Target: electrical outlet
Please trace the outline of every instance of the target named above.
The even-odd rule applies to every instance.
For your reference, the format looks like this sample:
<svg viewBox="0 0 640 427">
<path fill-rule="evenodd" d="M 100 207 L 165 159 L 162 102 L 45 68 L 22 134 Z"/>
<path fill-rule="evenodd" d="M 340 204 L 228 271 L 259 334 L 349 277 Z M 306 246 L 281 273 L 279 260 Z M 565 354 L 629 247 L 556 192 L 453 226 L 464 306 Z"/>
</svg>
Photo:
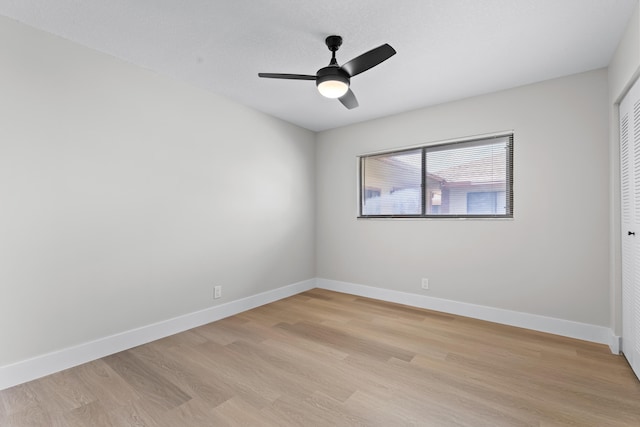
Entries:
<svg viewBox="0 0 640 427">
<path fill-rule="evenodd" d="M 427 278 L 422 278 L 421 288 L 425 290 L 428 290 L 429 288 L 429 279 Z"/>
<path fill-rule="evenodd" d="M 222 286 L 215 286 L 214 289 L 214 299 L 216 299 L 221 298 L 222 290 Z"/>
</svg>

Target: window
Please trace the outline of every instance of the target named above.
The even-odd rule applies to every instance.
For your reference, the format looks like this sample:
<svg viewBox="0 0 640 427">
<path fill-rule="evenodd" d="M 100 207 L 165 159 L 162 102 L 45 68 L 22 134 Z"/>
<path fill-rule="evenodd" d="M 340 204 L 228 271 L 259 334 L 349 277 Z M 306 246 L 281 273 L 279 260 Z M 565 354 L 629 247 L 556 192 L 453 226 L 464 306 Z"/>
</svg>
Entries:
<svg viewBox="0 0 640 427">
<path fill-rule="evenodd" d="M 360 217 L 401 217 L 508 218 L 513 217 L 513 134 L 508 134 L 425 146 L 363 156 L 359 158 L 360 170 Z"/>
</svg>

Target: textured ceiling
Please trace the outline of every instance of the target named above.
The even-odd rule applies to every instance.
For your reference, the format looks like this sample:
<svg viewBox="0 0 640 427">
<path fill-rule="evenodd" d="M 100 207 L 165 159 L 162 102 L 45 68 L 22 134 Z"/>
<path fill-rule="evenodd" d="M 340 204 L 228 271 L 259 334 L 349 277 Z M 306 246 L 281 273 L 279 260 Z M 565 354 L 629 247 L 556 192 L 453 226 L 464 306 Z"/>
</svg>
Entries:
<svg viewBox="0 0 640 427">
<path fill-rule="evenodd" d="M 327 129 L 427 106 L 607 66 L 637 0 L 228 0 L 0 0 L 0 14 L 160 73 L 216 92 L 272 115 L 315 131 Z M 333 34 L 342 35 L 344 42 L 337 56 L 341 64 L 374 47 L 389 42 L 399 53 L 377 67 L 353 78 L 351 86 L 361 106 L 348 111 L 336 100 L 329 100 L 319 95 L 313 81 L 288 81 L 257 78 L 257 72 L 274 72 L 312 74 L 329 63 L 330 53 L 324 44 L 324 37 Z"/>
</svg>

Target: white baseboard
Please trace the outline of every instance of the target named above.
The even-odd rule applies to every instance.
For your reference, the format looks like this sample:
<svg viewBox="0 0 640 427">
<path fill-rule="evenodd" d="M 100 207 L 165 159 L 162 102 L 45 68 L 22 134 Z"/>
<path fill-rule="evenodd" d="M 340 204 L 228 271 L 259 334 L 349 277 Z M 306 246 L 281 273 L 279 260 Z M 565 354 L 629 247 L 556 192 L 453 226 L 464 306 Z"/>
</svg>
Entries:
<svg viewBox="0 0 640 427">
<path fill-rule="evenodd" d="M 610 349 L 613 354 L 621 354 L 621 348 L 622 350 L 621 343 L 621 337 L 619 336 L 614 335 L 612 331 L 611 336 L 611 338 L 609 344 Z"/>
<path fill-rule="evenodd" d="M 609 345 L 612 353 L 620 354 L 620 337 L 614 335 L 611 329 L 605 327 L 560 319 L 414 294 L 320 278 L 307 280 L 241 299 L 103 338 L 0 367 L 0 390 L 14 386 L 125 350 L 249 310 L 317 287 L 335 291 L 468 317 Z"/>
<path fill-rule="evenodd" d="M 307 280 L 241 299 L 145 326 L 39 356 L 12 364 L 0 367 L 0 390 L 33 380 L 75 366 L 184 331 L 270 303 L 315 288 L 315 279 Z"/>
<path fill-rule="evenodd" d="M 415 294 L 333 280 L 316 278 L 317 287 L 324 289 L 412 306 L 513 326 L 609 345 L 612 353 L 619 354 L 619 341 L 610 328 L 550 317 L 467 303 Z"/>
</svg>

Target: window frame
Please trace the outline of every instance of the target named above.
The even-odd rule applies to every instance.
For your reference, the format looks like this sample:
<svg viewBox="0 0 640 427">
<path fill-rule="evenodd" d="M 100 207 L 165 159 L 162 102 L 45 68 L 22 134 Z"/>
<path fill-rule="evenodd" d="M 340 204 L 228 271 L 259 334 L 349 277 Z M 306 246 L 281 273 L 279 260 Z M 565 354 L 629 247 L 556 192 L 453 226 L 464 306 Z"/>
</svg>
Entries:
<svg viewBox="0 0 640 427">
<path fill-rule="evenodd" d="M 436 142 L 407 147 L 364 154 L 357 156 L 358 192 L 358 219 L 514 219 L 514 193 L 513 170 L 514 146 L 514 131 L 496 133 Z M 428 214 L 426 201 L 428 190 L 427 186 L 426 155 L 427 151 L 436 147 L 454 146 L 460 144 L 502 138 L 507 138 L 507 143 L 505 189 L 505 214 Z M 389 155 L 418 150 L 421 149 L 421 190 L 422 208 L 420 214 L 363 214 L 364 202 L 364 162 L 366 158 L 384 155 Z"/>
</svg>

